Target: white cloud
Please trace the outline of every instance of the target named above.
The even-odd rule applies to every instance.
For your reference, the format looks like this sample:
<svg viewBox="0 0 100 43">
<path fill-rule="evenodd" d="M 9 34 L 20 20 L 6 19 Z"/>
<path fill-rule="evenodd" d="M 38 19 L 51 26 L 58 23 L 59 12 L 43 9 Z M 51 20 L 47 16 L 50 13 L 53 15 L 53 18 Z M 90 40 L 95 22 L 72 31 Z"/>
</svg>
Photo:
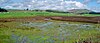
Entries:
<svg viewBox="0 0 100 43">
<path fill-rule="evenodd" d="M 75 2 L 76 6 L 80 8 L 85 8 L 87 6 L 79 2 Z"/>
<path fill-rule="evenodd" d="M 15 3 L 10 4 L 4 7 L 6 8 L 6 7 L 13 8 L 17 8 L 22 9 L 26 8 L 35 9 L 43 9 L 41 10 L 49 9 L 60 10 L 65 11 L 71 9 L 83 9 L 87 8 L 87 6 L 79 2 L 75 1 L 70 1 L 56 0 L 28 0 L 30 1 L 26 0 L 23 0 L 23 2 Z M 26 1 L 27 1 L 27 2 L 26 3 Z M 10 6 L 11 6 L 12 7 L 10 7 Z"/>
<path fill-rule="evenodd" d="M 97 0 L 97 3 L 100 3 L 100 0 Z"/>
<path fill-rule="evenodd" d="M 3 2 L 5 0 L 0 0 L 0 2 Z"/>
<path fill-rule="evenodd" d="M 14 7 L 10 6 L 5 6 L 5 8 L 6 8 L 10 9 Z"/>
</svg>

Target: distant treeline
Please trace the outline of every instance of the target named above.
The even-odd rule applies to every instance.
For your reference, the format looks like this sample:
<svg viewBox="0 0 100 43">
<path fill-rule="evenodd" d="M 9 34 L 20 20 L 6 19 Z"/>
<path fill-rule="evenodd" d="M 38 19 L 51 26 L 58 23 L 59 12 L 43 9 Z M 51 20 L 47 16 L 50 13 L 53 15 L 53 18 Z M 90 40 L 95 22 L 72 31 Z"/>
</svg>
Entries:
<svg viewBox="0 0 100 43">
<path fill-rule="evenodd" d="M 2 8 L 0 8 L 0 12 L 8 12 L 6 9 Z"/>
<path fill-rule="evenodd" d="M 67 12 L 55 10 L 31 10 L 33 11 L 44 12 L 48 12 L 59 13 L 69 13 Z"/>
<path fill-rule="evenodd" d="M 88 12 L 89 11 L 85 12 L 80 12 L 82 11 L 78 12 L 71 12 L 65 11 L 67 12 L 63 11 L 53 10 L 33 10 L 31 11 L 35 11 L 44 12 L 42 11 L 49 12 L 60 13 L 70 13 L 81 14 L 100 14 L 100 12 L 92 12 L 94 11 Z"/>
<path fill-rule="evenodd" d="M 60 13 L 70 13 L 68 12 L 61 11 L 53 10 L 46 10 L 44 11 L 49 12 Z"/>
<path fill-rule="evenodd" d="M 53 10 L 48 10 L 50 9 L 46 10 L 41 10 L 37 9 L 33 10 L 29 10 L 28 8 L 23 10 L 13 9 L 12 10 L 10 9 L 7 11 L 6 9 L 2 8 L 0 8 L 0 12 L 5 12 L 12 11 L 32 11 L 43 12 L 47 12 L 60 13 L 68 13 L 81 14 L 100 14 L 100 12 L 96 12 L 87 10 L 88 9 L 82 10 L 83 9 L 69 11 L 65 11 Z"/>
<path fill-rule="evenodd" d="M 100 14 L 100 12 L 89 12 L 89 14 Z"/>
<path fill-rule="evenodd" d="M 76 13 L 79 14 L 100 14 L 100 12 L 87 12 L 89 13 L 85 12 L 87 13 Z"/>
<path fill-rule="evenodd" d="M 61 13 L 70 13 L 81 14 L 100 14 L 100 12 L 96 12 L 90 11 L 92 12 L 80 12 L 82 11 L 78 12 L 74 13 L 76 12 L 67 12 L 66 10 L 66 12 L 53 10 L 47 10 L 45 11 L 50 12 Z"/>
</svg>

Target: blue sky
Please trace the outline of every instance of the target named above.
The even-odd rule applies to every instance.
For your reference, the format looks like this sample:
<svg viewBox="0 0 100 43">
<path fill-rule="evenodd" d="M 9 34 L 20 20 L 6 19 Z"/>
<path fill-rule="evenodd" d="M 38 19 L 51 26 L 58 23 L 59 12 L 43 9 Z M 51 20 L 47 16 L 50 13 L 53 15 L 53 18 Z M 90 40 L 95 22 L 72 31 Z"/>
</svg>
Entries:
<svg viewBox="0 0 100 43">
<path fill-rule="evenodd" d="M 94 9 L 95 11 L 99 11 L 100 13 L 100 0 L 91 0 L 87 3 L 86 4 L 90 9 Z M 83 0 L 76 0 L 82 3 L 85 1 Z M 98 1 L 99 1 L 99 2 L 98 3 Z"/>
<path fill-rule="evenodd" d="M 15 8 L 16 9 L 17 8 L 17 9 L 21 9 L 23 7 L 23 8 L 30 8 L 30 9 L 35 9 L 35 7 L 38 7 L 36 9 L 39 8 L 39 9 L 45 9 L 46 8 L 46 9 L 52 8 L 52 9 L 58 8 L 59 9 L 60 8 L 62 10 L 69 8 L 69 6 L 72 6 L 71 3 L 75 3 L 76 5 L 75 4 L 73 8 L 78 7 L 78 8 L 81 8 L 82 7 L 82 10 L 84 6 L 89 8 L 88 9 L 91 9 L 91 10 L 98 11 L 100 12 L 100 0 L 63 0 L 63 1 L 67 1 L 67 2 L 60 2 L 61 0 L 46 0 L 47 2 L 46 4 L 48 4 L 48 5 L 45 5 L 45 3 L 43 3 L 41 1 L 45 1 L 45 0 L 0 0 L 0 7 L 9 8 L 11 9 L 11 8 Z M 61 5 L 59 3 L 66 3 Z M 35 5 L 31 5 L 35 3 L 36 3 Z M 51 4 L 49 5 L 49 3 L 51 2 Z M 57 3 L 53 3 L 53 2 L 57 2 Z M 60 6 L 57 6 L 57 5 L 60 5 Z M 36 4 L 38 4 L 37 6 Z M 42 4 L 44 4 L 43 6 Z M 70 5 L 68 6 L 68 4 Z M 40 6 L 42 6 L 41 8 Z M 25 2 L 28 1 L 28 2 Z M 52 1 L 54 1 L 52 2 Z M 69 2 L 71 2 L 69 3 Z M 56 4 L 58 4 L 56 5 Z M 52 6 L 54 6 L 52 7 Z M 18 4 L 17 3 L 18 3 Z M 41 4 L 40 4 L 41 3 Z M 53 3 L 53 4 L 52 3 Z M 66 6 L 67 6 L 67 7 Z M 61 7 L 61 8 L 60 8 Z M 71 9 L 72 9 L 72 8 Z"/>
<path fill-rule="evenodd" d="M 87 4 L 89 7 L 96 6 L 100 7 L 100 3 L 97 3 L 97 0 L 89 0 L 91 1 L 87 2 Z M 75 0 L 81 2 L 82 3 L 86 0 Z"/>
</svg>

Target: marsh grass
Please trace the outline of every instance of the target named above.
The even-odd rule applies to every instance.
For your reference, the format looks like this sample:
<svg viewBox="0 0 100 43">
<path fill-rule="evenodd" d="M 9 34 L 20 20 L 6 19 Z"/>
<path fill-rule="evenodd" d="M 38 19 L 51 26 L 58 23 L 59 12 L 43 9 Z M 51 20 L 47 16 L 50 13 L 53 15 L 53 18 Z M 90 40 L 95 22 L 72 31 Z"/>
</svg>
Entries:
<svg viewBox="0 0 100 43">
<path fill-rule="evenodd" d="M 16 22 L 12 22 L 0 23 L 1 24 L 6 25 L 4 26 L 8 26 L 6 27 L 1 26 L 0 29 L 0 42 L 3 43 L 74 43 L 78 42 L 76 43 L 80 42 L 87 41 L 90 39 L 92 39 L 89 41 L 95 42 L 99 42 L 99 38 L 96 37 L 100 37 L 100 24 L 83 23 L 75 22 L 71 22 L 57 21 L 50 21 L 46 22 L 48 21 L 44 22 L 46 21 L 43 21 L 39 22 L 32 22 L 28 23 Z"/>
</svg>

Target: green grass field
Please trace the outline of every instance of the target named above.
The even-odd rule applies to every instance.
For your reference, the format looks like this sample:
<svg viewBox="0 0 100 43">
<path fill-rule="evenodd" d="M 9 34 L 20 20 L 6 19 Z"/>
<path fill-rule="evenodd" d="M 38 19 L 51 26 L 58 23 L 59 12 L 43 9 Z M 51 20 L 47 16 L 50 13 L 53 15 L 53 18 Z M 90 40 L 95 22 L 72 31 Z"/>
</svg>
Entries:
<svg viewBox="0 0 100 43">
<path fill-rule="evenodd" d="M 37 16 L 100 16 L 98 13 L 98 15 L 96 14 L 87 14 L 79 15 L 75 14 L 63 13 L 58 13 L 46 12 L 34 12 L 30 11 L 30 12 L 25 11 L 27 12 L 21 11 L 23 12 L 8 12 L 0 13 L 0 18 L 8 18 L 19 17 L 17 18 L 22 17 L 29 17 L 34 16 L 32 17 Z"/>
<path fill-rule="evenodd" d="M 37 16 L 73 16 L 75 14 L 70 14 L 58 13 L 45 12 L 12 12 L 6 13 L 7 12 L 3 13 L 0 13 L 0 18 L 7 18 L 11 17 L 9 18 L 14 17 L 29 17 L 34 16 L 32 17 Z"/>
<path fill-rule="evenodd" d="M 85 41 L 88 42 L 97 43 L 97 42 L 99 43 L 100 41 L 100 24 L 85 23 L 77 22 L 73 22 L 59 21 L 51 20 L 49 21 L 42 21 L 28 22 L 29 23 L 25 22 L 0 22 L 0 43 L 79 43 L 79 42 L 81 43 Z M 44 12 L 9 12 L 5 13 L 0 13 L 0 18 L 14 18 L 27 17 L 42 16 L 79 16 L 79 15 L 71 14 L 64 13 L 60 13 Z M 87 14 L 83 14 L 85 15 L 80 15 L 81 16 L 100 16 L 100 15 L 97 15 L 93 14 L 95 15 L 91 14 L 93 15 Z"/>
</svg>

